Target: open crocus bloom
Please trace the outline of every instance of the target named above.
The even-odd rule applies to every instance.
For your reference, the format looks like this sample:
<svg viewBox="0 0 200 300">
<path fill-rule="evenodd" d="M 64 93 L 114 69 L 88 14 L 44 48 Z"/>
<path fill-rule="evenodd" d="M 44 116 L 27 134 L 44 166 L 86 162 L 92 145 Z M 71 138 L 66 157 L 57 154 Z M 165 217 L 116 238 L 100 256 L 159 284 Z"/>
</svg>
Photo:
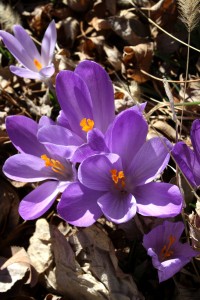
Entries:
<svg viewBox="0 0 200 300">
<path fill-rule="evenodd" d="M 73 159 L 73 162 L 81 162 L 83 158 L 84 158 L 92 153 L 101 151 L 102 141 L 103 136 L 115 118 L 114 101 L 114 96 L 112 83 L 106 71 L 98 64 L 94 62 L 85 60 L 79 63 L 74 72 L 70 71 L 62 71 L 57 75 L 56 82 L 56 92 L 59 103 L 62 109 L 59 116 L 57 124 L 61 126 L 46 126 L 41 129 L 38 134 L 38 139 L 43 143 L 57 147 L 65 151 L 66 145 L 72 145 L 71 137 L 73 136 L 74 143 L 74 150 L 92 139 L 90 138 L 95 135 L 95 142 L 93 143 L 94 149 L 83 149 L 85 155 L 81 158 L 79 154 L 79 160 Z M 134 108 L 142 111 L 146 105 L 144 104 Z M 99 137 L 93 132 L 94 131 L 99 132 Z"/>
<path fill-rule="evenodd" d="M 42 42 L 41 51 L 41 55 L 38 51 L 35 44 L 27 33 L 22 26 L 16 24 L 13 28 L 14 36 L 4 31 L 0 30 L 0 37 L 3 41 L 7 48 L 23 67 L 17 67 L 11 64 L 10 68 L 11 72 L 18 76 L 26 78 L 34 79 L 45 80 L 52 76 L 55 70 L 52 61 L 53 56 L 57 37 L 54 19 L 49 25 L 44 35 Z"/>
<path fill-rule="evenodd" d="M 199 254 L 198 252 L 192 249 L 188 243 L 184 243 L 179 242 L 180 237 L 184 229 L 184 224 L 181 222 L 176 222 L 176 223 L 165 221 L 163 224 L 156 227 L 143 237 L 143 245 L 147 251 L 148 255 L 152 257 L 152 261 L 153 265 L 158 271 L 159 282 L 165 281 L 181 270 L 183 266 L 187 264 L 191 259 Z"/>
<path fill-rule="evenodd" d="M 39 126 L 42 126 L 48 122 L 49 124 L 49 119 L 43 119 L 39 125 L 33 120 L 23 116 L 11 116 L 6 118 L 6 129 L 13 144 L 20 153 L 10 157 L 6 161 L 3 167 L 4 174 L 11 179 L 23 182 L 34 182 L 45 181 L 45 182 L 28 194 L 21 202 L 19 208 L 19 212 L 23 219 L 28 220 L 34 219 L 40 216 L 48 210 L 53 203 L 59 193 L 61 193 L 74 178 L 75 173 L 70 162 L 64 157 L 62 152 L 61 155 L 57 149 L 55 152 L 51 149 L 41 144 L 37 139 L 37 133 Z"/>
<path fill-rule="evenodd" d="M 194 188 L 198 188 L 200 185 L 200 120 L 195 120 L 192 125 L 191 132 L 191 134 L 190 132 L 193 149 L 193 150 L 188 147 L 184 142 L 178 142 L 174 147 L 172 150 L 172 154 L 175 160 L 179 166 L 181 170 L 186 177 L 189 182 Z"/>
<path fill-rule="evenodd" d="M 156 138 L 146 141 L 148 126 L 142 115 L 138 112 L 133 110 L 127 110 L 116 117 L 113 123 L 106 133 L 105 138 L 101 140 L 101 149 L 108 153 L 91 155 L 84 160 L 79 167 L 78 174 L 79 183 L 73 183 L 68 186 L 64 192 L 57 208 L 60 215 L 70 223 L 79 226 L 87 226 L 95 222 L 95 220 L 103 214 L 110 220 L 115 223 L 121 223 L 126 222 L 132 218 L 137 212 L 145 216 L 167 217 L 171 217 L 180 213 L 182 206 L 182 196 L 177 186 L 168 183 L 152 182 L 165 168 L 169 159 L 169 152 L 171 145 L 167 139 L 163 138 Z M 95 132 L 91 139 L 92 146 L 94 144 L 97 137 L 100 139 L 99 132 Z"/>
</svg>

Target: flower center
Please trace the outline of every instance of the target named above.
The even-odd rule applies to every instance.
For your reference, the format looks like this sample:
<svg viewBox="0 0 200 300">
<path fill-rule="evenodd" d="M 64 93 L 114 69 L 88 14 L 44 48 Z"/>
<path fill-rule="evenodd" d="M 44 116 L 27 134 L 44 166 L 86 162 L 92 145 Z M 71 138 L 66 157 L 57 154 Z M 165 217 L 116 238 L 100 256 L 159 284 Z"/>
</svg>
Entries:
<svg viewBox="0 0 200 300">
<path fill-rule="evenodd" d="M 51 167 L 51 169 L 55 172 L 60 174 L 63 175 L 65 174 L 65 168 L 62 163 L 61 163 L 57 160 L 51 159 L 44 154 L 45 155 L 41 155 L 41 158 L 44 160 L 46 168 L 47 167 Z"/>
<path fill-rule="evenodd" d="M 114 185 L 116 189 L 124 192 L 126 190 L 124 190 L 126 185 L 125 180 L 125 176 L 123 171 L 119 171 L 119 173 L 116 169 L 112 169 L 111 171 L 110 169 L 111 176 L 114 183 Z"/>
<path fill-rule="evenodd" d="M 94 121 L 90 119 L 83 118 L 80 122 L 80 126 L 81 126 L 83 131 L 87 132 L 93 129 L 94 125 Z"/>
<path fill-rule="evenodd" d="M 170 258 L 173 254 L 174 252 L 175 251 L 171 250 L 171 247 L 174 243 L 176 239 L 173 235 L 170 235 L 169 237 L 169 241 L 167 245 L 164 245 L 162 249 L 161 248 L 160 257 L 162 261 L 163 261 Z"/>
<path fill-rule="evenodd" d="M 36 59 L 34 59 L 34 63 L 36 67 L 38 70 L 39 72 L 41 70 L 42 66 L 42 64 Z"/>
</svg>

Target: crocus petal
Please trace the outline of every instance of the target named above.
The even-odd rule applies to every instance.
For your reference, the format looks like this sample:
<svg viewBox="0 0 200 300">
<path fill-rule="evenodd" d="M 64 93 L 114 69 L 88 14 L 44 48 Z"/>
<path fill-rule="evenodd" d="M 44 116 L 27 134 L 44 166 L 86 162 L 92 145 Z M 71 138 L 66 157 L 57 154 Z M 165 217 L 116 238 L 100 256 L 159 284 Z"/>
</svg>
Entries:
<svg viewBox="0 0 200 300">
<path fill-rule="evenodd" d="M 26 154 L 17 154 L 8 158 L 5 163 L 3 167 L 3 171 L 6 176 L 12 179 L 17 181 L 28 182 L 35 182 L 44 180 L 49 178 L 56 179 L 57 177 L 57 173 L 53 172 L 50 167 L 45 167 L 45 165 L 44 161 L 40 158 L 32 155 Z"/>
<path fill-rule="evenodd" d="M 38 126 L 39 129 L 43 127 L 44 126 L 55 125 L 56 124 L 51 118 L 46 116 L 42 116 L 39 121 Z"/>
<path fill-rule="evenodd" d="M 149 234 L 144 235 L 143 240 L 143 244 L 146 249 L 151 248 L 155 248 L 159 253 L 168 240 L 170 235 L 173 233 L 173 236 L 177 238 L 176 239 L 175 243 L 177 243 L 184 229 L 184 226 L 183 222 L 174 222 L 164 221 L 162 224 L 157 226 L 148 233 Z"/>
<path fill-rule="evenodd" d="M 134 195 L 136 199 L 137 203 L 137 210 L 141 215 L 148 216 L 153 216 L 163 218 L 168 217 L 172 217 L 177 215 L 181 212 L 182 204 L 183 200 L 180 191 L 177 186 L 166 183 L 162 183 L 152 182 L 135 188 Z"/>
<path fill-rule="evenodd" d="M 71 128 L 67 119 L 63 111 L 64 110 L 60 110 L 59 114 L 57 118 L 57 124 L 66 128 L 70 130 L 71 130 Z"/>
<path fill-rule="evenodd" d="M 9 136 L 12 142 L 18 151 L 37 156 L 41 156 L 41 155 L 46 153 L 47 152 L 45 147 L 37 140 L 37 134 L 38 126 L 36 122 L 29 118 L 28 117 L 16 115 L 17 116 L 8 116 L 6 119 L 6 129 Z"/>
<path fill-rule="evenodd" d="M 81 120 L 84 118 L 93 120 L 92 108 L 92 104 L 90 94 L 86 84 L 78 75 L 71 71 L 60 71 L 56 79 L 56 91 L 59 103 L 68 121 L 70 126 L 74 132 L 86 140 L 86 134 L 82 129 L 80 125 Z"/>
<path fill-rule="evenodd" d="M 36 59 L 40 62 L 41 58 L 36 46 L 31 38 L 24 28 L 20 25 L 16 25 L 14 26 L 13 27 L 13 31 L 16 38 L 26 51 L 32 61 L 32 68 L 30 69 L 37 71 L 37 69 L 35 65 L 34 64 L 34 59 Z"/>
<path fill-rule="evenodd" d="M 107 191 L 111 190 L 114 185 L 112 179 L 110 171 L 113 169 L 122 170 L 121 161 L 118 155 L 114 154 L 100 155 L 97 154 L 90 157 L 89 157 L 83 161 L 79 167 L 78 173 L 78 177 L 81 183 L 87 187 L 95 190 L 102 191 Z"/>
<path fill-rule="evenodd" d="M 107 192 L 99 198 L 97 202 L 101 208 L 102 211 L 108 220 L 118 224 L 126 222 L 130 220 L 131 218 L 135 216 L 136 212 L 136 201 L 134 197 L 130 194 L 126 194 L 124 195 L 120 193 L 121 192 L 115 193 Z"/>
<path fill-rule="evenodd" d="M 2 38 L 4 43 L 8 49 L 17 60 L 28 69 L 32 70 L 34 63 L 33 61 L 28 54 L 28 52 L 16 38 L 12 35 L 4 31 L 0 30 L 0 38 Z"/>
<path fill-rule="evenodd" d="M 144 143 L 138 152 L 135 156 L 129 168 L 128 173 L 130 174 L 131 180 L 133 185 L 138 185 L 150 182 L 159 174 L 163 171 L 167 164 L 169 160 L 170 156 L 169 152 L 170 152 L 172 145 L 166 138 L 156 137 L 151 139 Z"/>
<path fill-rule="evenodd" d="M 32 79 L 39 79 L 40 81 L 41 77 L 40 74 L 38 72 L 32 71 L 28 69 L 26 69 L 22 67 L 17 67 L 13 65 L 12 65 L 9 67 L 11 72 L 16 75 L 20 77 Z"/>
<path fill-rule="evenodd" d="M 95 127 L 99 128 L 104 134 L 109 125 L 113 120 L 115 115 L 114 100 L 114 95 L 112 83 L 108 75 L 104 69 L 98 64 L 94 62 L 90 61 L 84 61 L 79 64 L 75 70 L 75 73 L 79 75 L 83 79 L 87 86 L 89 90 L 91 96 L 93 109 L 93 115 L 95 122 Z"/>
<path fill-rule="evenodd" d="M 190 183 L 193 187 L 198 187 L 200 184 L 200 173 L 199 175 L 200 165 L 195 154 L 186 144 L 182 142 L 178 142 L 174 147 L 172 151 L 172 154 L 180 169 Z"/>
<path fill-rule="evenodd" d="M 59 192 L 57 188 L 59 184 L 58 181 L 50 181 L 44 183 L 38 187 L 26 196 L 21 202 L 19 208 L 19 213 L 24 220 L 30 220 L 35 219 L 39 217 L 43 214 L 51 207 L 57 196 Z"/>
<path fill-rule="evenodd" d="M 192 125 L 191 132 L 191 139 L 194 151 L 195 154 L 200 164 L 200 139 L 199 141 L 200 137 L 200 119 L 199 121 L 198 119 L 194 121 Z"/>
<path fill-rule="evenodd" d="M 132 110 L 128 110 L 123 112 L 118 115 L 113 123 L 112 128 L 106 134 L 106 139 L 108 147 L 110 151 L 117 154 L 121 157 L 123 166 L 125 170 L 129 167 L 134 157 L 138 151 L 145 142 L 148 128 L 147 122 L 144 119 L 141 114 L 136 111 Z"/>
<path fill-rule="evenodd" d="M 57 207 L 58 214 L 65 220 L 71 224 L 82 227 L 86 227 L 92 225 L 102 214 L 101 210 L 97 204 L 97 199 L 102 193 L 85 188 L 85 187 L 77 182 L 70 184 L 65 190 Z"/>
<path fill-rule="evenodd" d="M 57 38 L 57 34 L 54 20 L 52 20 L 45 32 L 42 42 L 41 51 L 42 62 L 44 65 L 48 65 L 52 60 L 55 48 Z"/>
<path fill-rule="evenodd" d="M 45 147 L 50 151 L 48 152 L 54 153 L 61 156 L 65 155 L 65 158 L 71 158 L 71 157 L 78 146 L 83 142 L 81 138 L 67 129 L 63 127 L 55 125 L 51 125 L 47 126 L 43 126 L 38 132 L 38 140 L 45 145 Z"/>
<path fill-rule="evenodd" d="M 96 128 L 94 128 L 94 129 L 88 132 L 87 139 L 87 143 L 77 148 L 71 160 L 74 162 L 81 162 L 88 157 L 95 154 L 100 154 L 101 152 L 108 153 L 109 153 L 109 151 L 105 143 L 104 136 L 101 132 L 101 131 Z"/>
<path fill-rule="evenodd" d="M 55 70 L 54 64 L 51 64 L 43 68 L 39 71 L 39 74 L 42 80 L 43 78 L 44 80 L 50 77 L 54 74 Z"/>
<path fill-rule="evenodd" d="M 187 264 L 190 260 L 191 259 L 185 258 L 183 259 L 177 258 L 169 260 L 167 260 L 162 262 L 161 264 L 163 268 L 162 270 L 158 270 L 159 283 L 160 282 L 162 282 L 170 278 L 182 269 L 183 266 Z M 153 260 L 152 261 L 153 263 Z"/>
</svg>

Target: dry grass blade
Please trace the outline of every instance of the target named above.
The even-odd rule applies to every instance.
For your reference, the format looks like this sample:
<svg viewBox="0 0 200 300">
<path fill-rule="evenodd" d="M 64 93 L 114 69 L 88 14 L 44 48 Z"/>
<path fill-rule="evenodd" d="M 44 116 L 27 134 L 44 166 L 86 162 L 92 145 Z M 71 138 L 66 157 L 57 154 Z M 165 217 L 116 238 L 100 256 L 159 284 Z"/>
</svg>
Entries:
<svg viewBox="0 0 200 300">
<path fill-rule="evenodd" d="M 198 0 L 178 0 L 178 6 L 180 14 L 180 18 L 187 28 L 188 32 L 191 32 L 197 25 L 199 21 L 200 17 L 200 12 L 199 14 L 200 6 L 200 1 Z"/>
</svg>

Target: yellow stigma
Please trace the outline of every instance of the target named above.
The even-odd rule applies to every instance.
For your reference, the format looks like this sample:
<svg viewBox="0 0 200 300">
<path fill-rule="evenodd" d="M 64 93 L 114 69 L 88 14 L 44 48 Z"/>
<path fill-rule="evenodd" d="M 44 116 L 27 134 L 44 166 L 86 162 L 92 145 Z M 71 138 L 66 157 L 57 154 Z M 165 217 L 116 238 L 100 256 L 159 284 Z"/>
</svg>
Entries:
<svg viewBox="0 0 200 300">
<path fill-rule="evenodd" d="M 41 70 L 42 66 L 42 64 L 36 59 L 34 59 L 34 63 L 36 67 L 38 70 L 39 72 Z"/>
<path fill-rule="evenodd" d="M 41 154 L 41 158 L 44 160 L 46 168 L 47 167 L 51 167 L 51 169 L 55 172 L 60 174 L 63 175 L 65 174 L 65 168 L 58 160 L 50 159 L 49 156 L 48 158 L 46 154 L 42 155 Z"/>
<path fill-rule="evenodd" d="M 174 251 L 170 249 L 171 247 L 175 241 L 176 240 L 174 236 L 170 235 L 169 238 L 169 242 L 166 246 L 165 244 L 161 250 L 160 255 L 161 260 L 163 261 L 170 258 L 173 255 Z"/>
<path fill-rule="evenodd" d="M 83 131 L 87 132 L 93 129 L 94 125 L 94 121 L 90 119 L 83 118 L 80 122 L 80 126 L 81 126 Z"/>
<path fill-rule="evenodd" d="M 125 187 L 126 183 L 125 185 L 125 176 L 123 171 L 119 171 L 119 173 L 116 169 L 112 169 L 111 171 L 110 169 L 111 176 L 114 183 L 116 189 L 123 191 Z"/>
</svg>

